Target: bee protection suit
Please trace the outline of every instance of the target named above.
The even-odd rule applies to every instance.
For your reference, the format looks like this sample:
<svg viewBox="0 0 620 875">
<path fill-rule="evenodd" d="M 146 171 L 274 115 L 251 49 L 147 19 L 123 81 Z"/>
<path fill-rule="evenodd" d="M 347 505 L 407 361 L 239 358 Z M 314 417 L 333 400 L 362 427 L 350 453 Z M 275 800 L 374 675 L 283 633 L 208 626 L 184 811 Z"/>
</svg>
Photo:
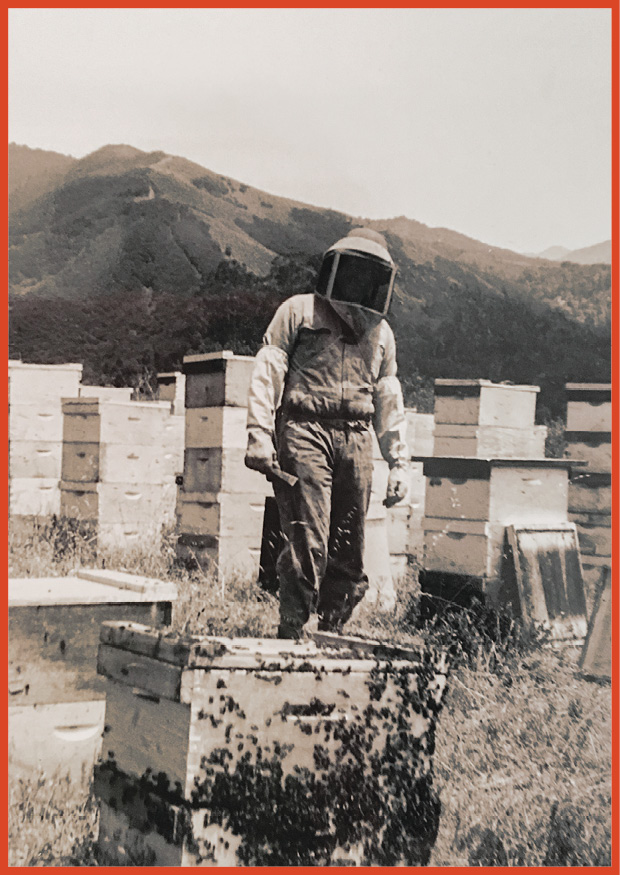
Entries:
<svg viewBox="0 0 620 875">
<path fill-rule="evenodd" d="M 370 499 L 373 464 L 372 425 L 382 453 L 390 467 L 386 504 L 392 504 L 406 497 L 409 453 L 405 441 L 405 417 L 392 330 L 383 317 L 388 311 L 396 269 L 381 235 L 369 229 L 355 229 L 325 252 L 315 294 L 294 295 L 279 307 L 266 331 L 253 371 L 248 400 L 248 442 L 245 464 L 273 480 L 284 544 L 277 563 L 280 597 L 279 638 L 298 638 L 314 607 L 319 614 L 319 630 L 339 631 L 369 587 L 363 564 L 365 522 Z M 293 487 L 272 475 L 275 467 L 298 478 Z"/>
</svg>

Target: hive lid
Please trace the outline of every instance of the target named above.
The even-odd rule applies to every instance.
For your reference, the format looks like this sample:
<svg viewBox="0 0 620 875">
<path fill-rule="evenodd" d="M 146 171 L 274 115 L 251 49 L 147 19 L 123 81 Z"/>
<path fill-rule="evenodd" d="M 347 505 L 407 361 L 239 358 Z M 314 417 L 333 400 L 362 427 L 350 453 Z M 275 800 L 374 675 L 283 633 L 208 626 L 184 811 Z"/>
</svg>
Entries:
<svg viewBox="0 0 620 875">
<path fill-rule="evenodd" d="M 9 607 L 32 607 L 49 606 L 147 602 L 176 600 L 177 594 L 176 586 L 171 583 L 121 572 L 92 569 L 83 569 L 68 577 L 18 578 L 9 579 Z"/>
<path fill-rule="evenodd" d="M 287 668 L 312 670 L 333 662 L 362 664 L 367 671 L 379 660 L 407 661 L 412 667 L 421 661 L 422 648 L 393 646 L 372 640 L 349 638 L 317 632 L 313 638 L 298 641 L 266 638 L 231 638 L 219 636 L 186 635 L 158 630 L 141 624 L 121 621 L 106 621 L 101 625 L 100 643 L 129 652 L 186 668 L 230 668 L 266 671 L 280 671 Z"/>
</svg>

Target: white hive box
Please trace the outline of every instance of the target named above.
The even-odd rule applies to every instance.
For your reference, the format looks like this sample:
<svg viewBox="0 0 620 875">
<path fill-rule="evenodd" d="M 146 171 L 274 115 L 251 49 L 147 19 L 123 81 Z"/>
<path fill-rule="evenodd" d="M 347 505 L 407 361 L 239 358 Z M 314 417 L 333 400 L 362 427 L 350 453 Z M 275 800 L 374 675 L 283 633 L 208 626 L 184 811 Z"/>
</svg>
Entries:
<svg viewBox="0 0 620 875">
<path fill-rule="evenodd" d="M 95 482 L 137 484 L 162 484 L 167 477 L 173 477 L 166 470 L 164 455 L 161 445 L 148 446 L 130 443 L 122 444 L 112 444 L 64 442 L 62 450 L 62 480 L 66 482 Z"/>
<path fill-rule="evenodd" d="M 216 447 L 190 448 L 186 449 L 183 470 L 183 481 L 184 491 L 191 493 L 206 492 L 251 493 L 264 496 L 271 495 L 273 491 L 271 485 L 263 475 L 246 467 L 244 463 L 245 448 Z"/>
<path fill-rule="evenodd" d="M 60 398 L 57 403 L 46 401 L 23 404 L 18 403 L 12 404 L 9 410 L 9 442 L 48 442 L 61 443 L 63 435 L 63 419 Z"/>
<path fill-rule="evenodd" d="M 436 424 L 448 423 L 523 428 L 534 425 L 536 400 L 539 387 L 526 385 L 498 384 L 485 380 L 459 380 L 435 379 L 435 405 L 434 418 Z"/>
<path fill-rule="evenodd" d="M 17 516 L 44 516 L 60 513 L 61 495 L 58 478 L 32 478 L 14 478 L 9 481 L 9 514 Z"/>
<path fill-rule="evenodd" d="M 501 524 L 492 524 L 488 522 L 476 520 L 461 520 L 441 519 L 425 517 L 423 521 L 424 533 L 424 557 L 423 566 L 425 570 L 470 576 L 478 578 L 493 579 L 499 577 L 504 551 L 504 537 L 505 527 Z"/>
<path fill-rule="evenodd" d="M 567 443 L 566 456 L 571 459 L 588 463 L 588 471 L 610 473 L 612 469 L 612 444 L 611 431 L 566 431 L 564 436 Z"/>
<path fill-rule="evenodd" d="M 52 365 L 30 364 L 19 361 L 9 360 L 9 405 L 22 405 L 51 403 L 59 405 L 61 397 L 74 397 L 78 395 L 83 366 L 75 363 Z"/>
<path fill-rule="evenodd" d="M 236 355 L 228 350 L 205 354 L 186 356 L 183 360 L 183 372 L 186 378 L 185 389 L 185 408 L 198 408 L 227 406 L 246 407 L 249 388 L 255 357 Z"/>
<path fill-rule="evenodd" d="M 566 429 L 570 432 L 612 432 L 612 413 L 611 384 L 596 384 L 566 383 L 567 409 Z"/>
<path fill-rule="evenodd" d="M 568 460 L 548 459 L 533 460 L 457 458 L 436 458 L 424 460 L 424 470 L 427 481 L 424 527 L 424 566 L 427 570 L 497 579 L 500 573 L 504 547 L 504 534 L 506 526 L 514 524 L 560 524 L 568 522 L 568 475 L 571 464 Z"/>
<path fill-rule="evenodd" d="M 527 428 L 516 428 L 496 426 L 487 426 L 438 423 L 435 428 L 434 439 L 434 456 L 457 456 L 487 458 L 517 458 L 524 459 L 545 457 L 545 443 L 548 429 L 544 426 L 531 426 Z"/>
<path fill-rule="evenodd" d="M 576 472 L 571 478 L 569 485 L 569 511 L 576 513 L 611 514 L 612 504 L 611 472 L 592 472 L 586 470 Z"/>
<path fill-rule="evenodd" d="M 182 532 L 190 534 L 210 534 L 220 537 L 233 536 L 253 538 L 259 548 L 262 534 L 264 508 L 264 497 L 253 493 L 248 494 L 242 493 L 235 494 L 227 493 L 188 493 L 183 491 L 179 513 L 179 527 Z"/>
<path fill-rule="evenodd" d="M 424 461 L 424 470 L 427 480 L 425 512 L 427 517 L 461 520 L 482 520 L 506 525 L 514 523 L 559 523 L 568 521 L 568 473 L 571 463 L 566 460 L 550 459 L 528 460 L 507 459 L 437 458 Z"/>
<path fill-rule="evenodd" d="M 62 448 L 62 441 L 12 441 L 9 446 L 9 478 L 35 478 L 60 479 Z"/>
<path fill-rule="evenodd" d="M 80 483 L 61 481 L 61 497 L 62 515 L 77 519 L 98 521 L 102 525 L 118 523 L 147 523 L 152 522 L 154 526 L 161 524 L 165 498 L 163 484 L 113 483 Z"/>
<path fill-rule="evenodd" d="M 242 537 L 235 535 L 219 536 L 211 534 L 196 534 L 186 533 L 181 531 L 177 543 L 176 553 L 180 561 L 195 564 L 204 570 L 224 578 L 236 575 L 246 578 L 257 578 L 260 562 L 260 537 L 257 544 L 256 536 Z"/>
<path fill-rule="evenodd" d="M 167 866 L 256 865 L 266 861 L 260 854 L 274 842 L 272 864 L 292 863 L 296 854 L 294 830 L 287 832 L 281 847 L 276 841 L 282 818 L 305 815 L 282 795 L 292 779 L 312 793 L 312 775 L 339 774 L 343 763 L 356 761 L 348 743 L 348 729 L 368 735 L 370 747 L 359 750 L 356 759 L 374 752 L 382 774 L 377 780 L 384 793 L 388 781 L 387 735 L 400 719 L 402 753 L 392 750 L 392 761 L 407 769 L 407 785 L 418 782 L 432 795 L 432 756 L 435 725 L 446 680 L 445 659 L 438 653 L 408 653 L 404 659 L 387 652 L 393 668 L 387 669 L 371 649 L 319 647 L 313 642 L 166 636 L 140 626 L 109 623 L 102 627 L 98 666 L 109 682 L 101 766 L 96 769 L 95 789 L 100 805 L 99 847 L 107 864 L 131 861 Z M 252 830 L 230 824 L 229 803 L 237 812 L 243 807 L 251 818 L 258 808 L 268 820 L 264 841 Z M 333 847 L 330 855 L 316 863 L 364 862 L 361 845 Z M 271 773 L 283 790 L 265 803 L 257 784 Z M 409 812 L 413 836 L 420 836 L 421 826 Z M 246 774 L 254 791 L 237 789 Z M 360 786 L 350 788 L 348 799 L 363 791 Z M 315 758 L 315 746 L 322 745 L 323 757 Z M 364 779 L 371 780 L 371 774 L 362 761 Z M 219 823 L 215 808 L 227 812 Z M 401 865 L 421 862 L 413 858 L 401 860 Z M 329 821 L 317 826 L 321 837 Z M 338 805 L 330 796 L 324 805 Z M 412 694 L 396 691 L 400 684 Z"/>
<path fill-rule="evenodd" d="M 232 449 L 245 449 L 247 442 L 246 426 L 247 422 L 247 408 L 237 407 L 210 407 L 206 408 L 187 408 L 185 418 L 185 449 L 196 448 L 202 449 L 214 447 Z"/>
<path fill-rule="evenodd" d="M 95 761 L 100 752 L 105 710 L 105 681 L 97 674 L 96 665 L 100 624 L 106 620 L 132 620 L 158 626 L 169 623 L 176 592 L 174 585 L 134 575 L 100 570 L 84 570 L 69 578 L 9 579 L 9 769 L 12 776 L 44 771 L 49 775 L 70 773 L 73 779 L 90 776 Z"/>
<path fill-rule="evenodd" d="M 103 400 L 125 402 L 130 402 L 134 390 L 130 387 L 114 387 L 90 385 L 86 385 L 82 384 L 79 389 L 79 397 L 94 397 Z"/>
<path fill-rule="evenodd" d="M 151 446 L 163 443 L 166 421 L 170 414 L 170 406 L 165 402 L 121 402 L 91 398 L 63 399 L 63 442 L 68 443 L 131 444 L 135 446 Z"/>
</svg>

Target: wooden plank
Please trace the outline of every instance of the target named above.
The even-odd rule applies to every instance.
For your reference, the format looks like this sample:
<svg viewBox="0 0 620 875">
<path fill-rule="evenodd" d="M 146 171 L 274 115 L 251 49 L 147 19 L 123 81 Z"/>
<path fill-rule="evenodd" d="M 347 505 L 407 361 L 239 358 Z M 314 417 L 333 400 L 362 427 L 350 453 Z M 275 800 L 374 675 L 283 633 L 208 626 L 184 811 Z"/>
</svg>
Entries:
<svg viewBox="0 0 620 875">
<path fill-rule="evenodd" d="M 178 701 L 181 687 L 182 668 L 143 655 L 133 654 L 128 659 L 127 652 L 101 643 L 98 650 L 97 667 L 97 672 L 108 678 L 122 682 L 158 697 Z"/>
<path fill-rule="evenodd" d="M 114 570 L 100 569 L 86 569 L 82 568 L 75 573 L 78 578 L 95 582 L 119 589 L 140 593 L 149 599 L 164 600 L 174 600 L 177 596 L 177 586 L 172 582 Z"/>
<path fill-rule="evenodd" d="M 103 739 L 102 758 L 104 762 L 112 758 L 123 772 L 140 778 L 148 770 L 155 775 L 162 771 L 167 778 L 172 790 L 178 784 L 184 797 L 188 799 L 192 784 L 187 781 L 191 710 L 190 705 L 160 697 L 111 679 L 106 683 L 106 725 L 108 729 Z M 207 754 L 209 749 L 203 749 L 203 754 Z"/>
<path fill-rule="evenodd" d="M 611 568 L 604 566 L 592 614 L 589 621 L 587 634 L 580 658 L 579 667 L 585 676 L 612 681 L 612 589 Z"/>
<path fill-rule="evenodd" d="M 98 849 L 106 866 L 125 866 L 190 867 L 213 865 L 225 867 L 235 867 L 239 865 L 236 853 L 241 839 L 216 824 L 204 826 L 205 812 L 201 811 L 189 812 L 187 816 L 191 823 L 191 833 L 207 845 L 214 848 L 216 863 L 200 856 L 194 845 L 186 841 L 180 843 L 169 841 L 158 829 L 159 824 L 151 821 L 140 820 L 140 797 L 133 796 L 129 807 L 126 801 L 120 808 L 117 798 L 113 800 L 115 806 L 99 798 L 99 824 Z M 179 811 L 179 819 L 183 816 Z M 161 799 L 159 804 L 162 811 Z"/>
<path fill-rule="evenodd" d="M 519 603 L 523 620 L 530 623 L 549 624 L 552 636 L 558 640 L 584 637 L 587 629 L 584 585 L 575 527 L 569 524 L 555 528 L 509 526 L 507 530 L 519 596 Z"/>
<path fill-rule="evenodd" d="M 373 657 L 389 658 L 410 660 L 417 665 L 421 665 L 425 644 L 423 637 L 418 637 L 418 647 L 397 645 L 373 639 L 356 636 L 349 636 L 317 631 L 312 634 L 312 638 L 319 647 L 323 650 L 335 649 L 354 656 Z"/>
</svg>

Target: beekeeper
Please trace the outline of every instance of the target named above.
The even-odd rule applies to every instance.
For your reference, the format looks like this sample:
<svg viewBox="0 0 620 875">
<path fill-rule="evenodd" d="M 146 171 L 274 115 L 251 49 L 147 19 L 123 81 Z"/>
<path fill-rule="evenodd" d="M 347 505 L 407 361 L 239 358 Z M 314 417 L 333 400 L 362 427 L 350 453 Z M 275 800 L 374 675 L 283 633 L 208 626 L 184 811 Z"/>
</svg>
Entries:
<svg viewBox="0 0 620 875">
<path fill-rule="evenodd" d="M 385 319 L 390 303 L 396 270 L 383 236 L 371 229 L 357 228 L 331 246 L 324 255 L 315 293 L 295 295 L 280 305 L 267 329 L 253 369 L 248 402 L 246 466 L 265 474 L 273 483 L 283 536 L 283 546 L 277 562 L 280 597 L 279 638 L 298 638 L 315 606 L 321 631 L 340 631 L 369 586 L 363 565 L 365 519 L 369 506 L 373 468 L 372 425 L 389 468 L 386 502 L 389 506 L 407 497 L 408 466 L 403 399 L 397 372 L 394 334 Z M 280 479 L 279 470 L 298 479 L 292 486 Z"/>
</svg>

